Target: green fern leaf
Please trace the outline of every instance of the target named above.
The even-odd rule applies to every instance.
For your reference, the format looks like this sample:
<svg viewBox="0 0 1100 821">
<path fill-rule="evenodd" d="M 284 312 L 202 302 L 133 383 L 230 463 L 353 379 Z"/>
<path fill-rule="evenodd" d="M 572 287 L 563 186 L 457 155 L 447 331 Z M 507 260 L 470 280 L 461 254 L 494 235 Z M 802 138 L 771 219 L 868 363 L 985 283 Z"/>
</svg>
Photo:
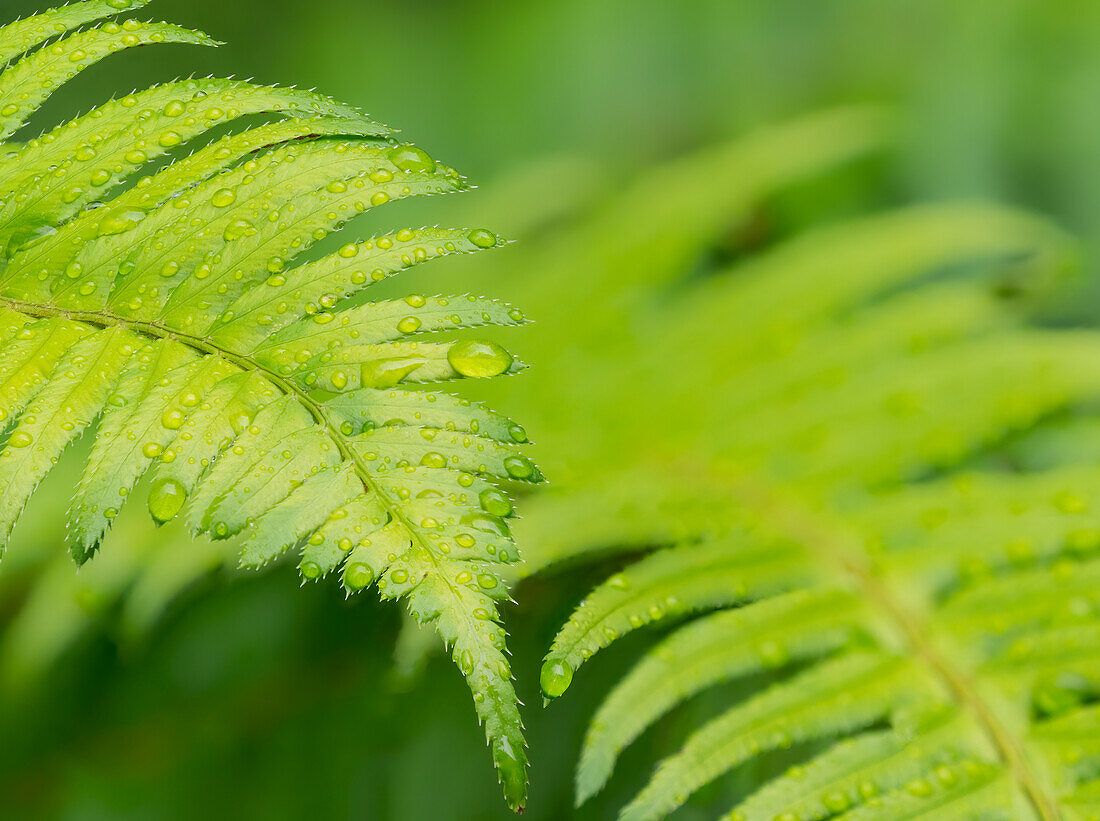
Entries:
<svg viewBox="0 0 1100 821">
<path fill-rule="evenodd" d="M 637 346 L 615 369 L 604 368 L 607 334 L 570 342 L 575 358 L 561 368 L 576 376 L 593 424 L 609 437 L 570 467 L 581 479 L 530 501 L 523 526 L 529 572 L 592 552 L 643 552 L 588 594 L 559 632 L 545 659 L 541 683 L 546 698 L 561 697 L 584 664 L 623 635 L 656 623 L 675 625 L 610 692 L 590 724 L 577 768 L 577 798 L 581 803 L 605 786 L 623 749 L 694 695 L 723 682 L 739 683 L 726 710 L 703 724 L 658 765 L 651 779 L 619 817 L 633 821 L 665 818 L 704 786 L 759 759 L 764 773 L 778 760 L 799 763 L 732 802 L 726 821 L 1088 818 L 1097 806 L 1100 613 L 1100 511 L 1094 420 L 1100 389 L 1100 335 L 1090 330 L 1048 328 L 1028 321 L 1029 297 L 1057 279 L 1072 258 L 1072 243 L 1041 220 L 990 206 L 935 205 L 844 221 L 805 232 L 680 285 L 680 299 L 669 301 L 661 287 L 722 241 L 720 211 L 707 212 L 670 252 L 648 256 L 653 236 L 626 234 L 612 259 L 596 253 L 591 224 L 576 232 L 574 252 L 596 260 L 604 305 L 620 299 L 638 307 Z M 715 207 L 715 152 L 655 173 L 608 208 L 598 231 L 641 208 L 658 183 L 667 202 Z M 754 136 L 723 155 L 772 159 L 753 196 L 766 203 L 803 174 L 803 156 L 770 157 Z M 815 133 L 826 117 L 770 131 L 772 146 Z M 853 154 L 872 144 L 868 130 L 852 129 L 844 137 Z M 599 321 L 582 313 L 570 325 L 571 332 Z M 623 271 L 645 264 L 644 287 Z M 1059 432 L 1064 417 L 1084 419 Z M 832 144 L 832 158 L 852 156 Z"/>
<path fill-rule="evenodd" d="M 364 212 L 404 197 L 462 191 L 463 177 L 353 109 L 310 92 L 207 78 L 169 83 L 112 100 L 78 119 L 0 153 L 0 398 L 7 435 L 0 453 L 0 526 L 5 543 L 28 498 L 71 442 L 94 425 L 95 439 L 69 513 L 69 549 L 81 564 L 95 554 L 128 497 L 150 476 L 147 506 L 158 525 L 181 516 L 193 531 L 221 541 L 238 535 L 243 565 L 261 566 L 297 548 L 304 579 L 338 571 L 349 594 L 374 584 L 384 598 L 404 599 L 417 621 L 434 627 L 468 681 L 510 806 L 522 808 L 526 789 L 525 744 L 496 604 L 508 595 L 504 569 L 519 560 L 507 523 L 513 504 L 496 482 L 538 483 L 542 474 L 518 448 L 528 440 L 522 427 L 479 405 L 440 393 L 406 389 L 415 383 L 497 376 L 523 367 L 508 351 L 485 339 L 441 339 L 452 331 L 525 322 L 518 309 L 468 294 L 344 303 L 387 276 L 436 257 L 502 245 L 500 237 L 483 229 L 404 229 L 349 244 L 322 260 L 297 262 L 310 247 Z M 213 44 L 207 36 L 166 24 L 96 21 L 145 4 L 139 0 L 85 0 L 0 28 L 0 139 L 8 141 L 55 87 L 114 51 L 159 42 Z M 212 560 L 200 550 L 192 563 L 165 559 L 143 589 L 142 612 L 151 613 Z M 242 127 L 184 156 L 178 151 L 216 127 L 258 113 L 276 121 Z M 136 573 L 134 562 L 121 564 L 114 590 Z"/>
</svg>

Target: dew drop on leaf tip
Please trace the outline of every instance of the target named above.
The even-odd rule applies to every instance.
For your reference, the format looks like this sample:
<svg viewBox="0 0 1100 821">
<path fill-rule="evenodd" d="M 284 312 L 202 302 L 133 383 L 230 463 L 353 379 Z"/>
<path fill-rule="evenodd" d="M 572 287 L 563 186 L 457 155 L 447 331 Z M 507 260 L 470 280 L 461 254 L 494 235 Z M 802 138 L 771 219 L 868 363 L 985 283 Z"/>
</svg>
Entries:
<svg viewBox="0 0 1100 821">
<path fill-rule="evenodd" d="M 543 665 L 540 675 L 540 685 L 545 697 L 551 700 L 560 696 L 567 690 L 571 683 L 573 675 L 573 670 L 569 663 L 561 659 L 548 659 Z"/>
</svg>

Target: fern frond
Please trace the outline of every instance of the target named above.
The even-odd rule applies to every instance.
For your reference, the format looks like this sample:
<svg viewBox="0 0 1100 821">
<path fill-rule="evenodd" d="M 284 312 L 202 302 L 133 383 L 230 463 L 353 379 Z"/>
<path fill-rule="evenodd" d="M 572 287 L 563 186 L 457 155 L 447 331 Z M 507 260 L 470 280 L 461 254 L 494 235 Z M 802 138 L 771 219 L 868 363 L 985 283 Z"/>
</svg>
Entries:
<svg viewBox="0 0 1100 821">
<path fill-rule="evenodd" d="M 699 619 L 674 633 L 640 662 L 607 698 L 591 723 L 577 773 L 577 796 L 580 803 L 601 788 L 610 775 L 615 757 L 647 727 L 672 707 L 713 684 L 806 659 L 818 658 L 849 643 L 865 617 L 860 602 L 847 594 L 828 591 L 800 591 L 767 599 L 732 610 L 723 610 Z"/>
<path fill-rule="evenodd" d="M 94 426 L 95 438 L 69 513 L 69 549 L 80 564 L 92 556 L 142 477 L 150 476 L 147 506 L 157 524 L 182 515 L 193 531 L 221 540 L 240 535 L 242 563 L 258 567 L 296 549 L 305 580 L 338 571 L 349 594 L 374 584 L 384 598 L 403 599 L 418 622 L 433 625 L 469 683 L 509 804 L 522 807 L 526 786 L 524 739 L 496 604 L 508 596 L 504 569 L 519 558 L 507 524 L 513 504 L 497 483 L 536 484 L 542 474 L 518 448 L 528 440 L 523 427 L 477 404 L 413 385 L 517 372 L 523 365 L 498 344 L 477 338 L 444 339 L 448 332 L 525 322 L 519 310 L 487 298 L 458 295 L 346 302 L 374 283 L 429 259 L 500 246 L 500 237 L 483 229 L 408 228 L 349 243 L 321 260 L 299 261 L 312 246 L 361 214 L 404 197 L 460 191 L 468 186 L 460 175 L 353 109 L 315 93 L 205 78 L 168 83 L 121 97 L 0 154 L 0 398 L 6 434 L 0 456 L 0 527 L 5 543 L 26 502 L 69 444 Z M 137 0 L 85 0 L 0 28 L 0 139 L 8 140 L 58 85 L 117 50 L 160 42 L 213 44 L 207 36 L 166 24 L 96 21 L 145 4 Z M 190 578 L 204 565 L 166 562 L 157 582 L 151 576 L 139 607 L 153 612 L 173 588 L 168 577 Z M 201 141 L 210 130 L 254 115 L 275 121 L 245 125 L 207 145 Z"/>
<path fill-rule="evenodd" d="M 561 697 L 584 664 L 623 635 L 659 621 L 687 620 L 649 650 L 609 694 L 590 724 L 576 774 L 580 803 L 604 787 L 621 752 L 664 716 L 709 687 L 736 681 L 728 710 L 703 724 L 663 761 L 620 818 L 663 819 L 704 786 L 759 758 L 763 773 L 778 760 L 801 763 L 736 800 L 728 821 L 819 819 L 1083 818 L 1096 806 L 1099 747 L 1093 742 L 1100 689 L 1100 626 L 1096 582 L 1100 543 L 1095 450 L 1075 453 L 1054 420 L 1077 416 L 1087 421 L 1068 430 L 1093 430 L 1100 385 L 1100 336 L 1090 330 L 1041 328 L 1027 319 L 1032 297 L 1058 279 L 1072 260 L 1072 242 L 1043 220 L 989 205 L 933 205 L 847 220 L 797 235 L 681 285 L 675 301 L 659 288 L 720 241 L 718 212 L 701 219 L 703 230 L 676 239 L 676 257 L 657 254 L 641 288 L 619 265 L 644 265 L 650 236 L 626 238 L 592 279 L 624 283 L 621 298 L 639 307 L 629 365 L 604 369 L 606 333 L 573 343 L 570 374 L 598 371 L 587 391 L 590 419 L 610 440 L 570 467 L 582 480 L 532 500 L 522 527 L 532 571 L 591 552 L 640 552 L 584 599 L 553 641 L 542 668 L 546 698 Z M 716 201 L 703 182 L 664 171 L 654 173 L 672 203 Z M 804 160 L 791 157 L 787 172 L 771 166 L 762 201 L 797 179 Z M 575 253 L 600 258 L 579 229 Z M 609 210 L 637 213 L 627 194 Z"/>
</svg>

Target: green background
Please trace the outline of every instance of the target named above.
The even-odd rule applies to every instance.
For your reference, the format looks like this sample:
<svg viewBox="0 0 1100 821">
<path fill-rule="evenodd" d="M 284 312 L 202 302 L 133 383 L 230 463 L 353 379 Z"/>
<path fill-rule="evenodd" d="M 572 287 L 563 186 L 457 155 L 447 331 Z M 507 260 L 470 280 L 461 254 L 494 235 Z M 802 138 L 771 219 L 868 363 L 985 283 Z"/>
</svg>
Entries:
<svg viewBox="0 0 1100 821">
<path fill-rule="evenodd" d="M 1050 215 L 1085 240 L 1084 294 L 1093 294 L 1100 233 L 1100 5 L 1084 0 L 551 0 L 310 0 L 159 0 L 144 14 L 203 29 L 228 44 L 215 52 L 169 45 L 111 58 L 65 87 L 34 125 L 39 128 L 87 109 L 111 94 L 189 74 L 232 75 L 319 89 L 359 106 L 475 179 L 489 195 L 528 170 L 558 160 L 579 160 L 576 184 L 616 188 L 641 170 L 774 121 L 842 103 L 882 103 L 898 112 L 898 150 L 873 168 L 860 196 L 863 206 L 920 200 L 992 198 Z M 436 658 L 412 681 L 394 675 L 391 656 L 399 622 L 395 610 L 364 597 L 345 603 L 332 582 L 299 588 L 292 566 L 259 575 L 217 571 L 198 580 L 151 633 L 136 639 L 120 626 L 112 603 L 81 599 L 75 606 L 84 615 L 79 638 L 46 673 L 11 690 L 0 705 L 0 818 L 81 819 L 305 818 L 482 819 L 507 818 L 465 687 L 450 662 Z M 602 656 L 562 701 L 542 710 L 535 685 L 540 655 L 584 588 L 600 575 L 600 568 L 545 577 L 517 588 L 523 607 L 506 611 L 533 753 L 529 819 L 572 817 L 571 772 L 585 722 L 616 671 L 640 644 L 629 640 Z M 5 563 L 0 616 L 9 621 L 27 604 L 32 573 L 19 563 L 19 551 L 62 550 L 57 498 L 63 482 L 50 500 L 39 499 Z M 639 787 L 658 752 L 672 750 L 682 724 L 660 726 L 624 758 L 621 777 L 578 817 L 607 818 Z M 676 818 L 709 818 L 727 804 L 717 789 L 705 791 Z M 540 322 L 568 322 L 568 295 L 524 308 Z M 463 210 L 459 201 L 406 209 L 409 220 L 428 222 Z M 43 4 L 5 0 L 1 14 L 7 19 L 43 8 Z M 555 352 L 528 347 L 523 358 L 552 370 Z M 1089 300 L 1067 295 L 1063 311 L 1090 316 Z M 137 541 L 167 538 L 142 525 L 123 536 Z M 691 702 L 686 713 L 706 712 L 721 692 Z M 514 285 L 504 279 L 485 288 L 507 299 Z M 537 374 L 509 382 L 517 396 Z M 522 246 L 508 249 L 522 278 Z"/>
</svg>

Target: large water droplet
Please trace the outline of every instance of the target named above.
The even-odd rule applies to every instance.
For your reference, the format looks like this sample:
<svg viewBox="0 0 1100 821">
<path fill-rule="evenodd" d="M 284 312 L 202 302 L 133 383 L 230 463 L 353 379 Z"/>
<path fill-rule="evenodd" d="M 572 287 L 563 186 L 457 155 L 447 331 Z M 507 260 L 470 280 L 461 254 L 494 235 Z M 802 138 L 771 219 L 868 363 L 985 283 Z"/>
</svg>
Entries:
<svg viewBox="0 0 1100 821">
<path fill-rule="evenodd" d="M 165 477 L 159 479 L 153 484 L 148 497 L 148 509 L 153 519 L 159 523 L 164 523 L 175 517 L 182 508 L 187 498 L 187 491 L 183 484 L 175 478 Z"/>
<path fill-rule="evenodd" d="M 536 473 L 536 468 L 533 462 L 525 456 L 519 455 L 507 456 L 503 461 L 504 468 L 510 477 L 517 479 L 533 479 Z"/>
<path fill-rule="evenodd" d="M 513 357 L 502 347 L 493 342 L 480 340 L 461 340 L 451 345 L 447 354 L 448 361 L 456 372 L 464 376 L 476 378 L 485 378 L 497 376 L 507 371 L 513 362 Z"/>
<path fill-rule="evenodd" d="M 374 578 L 374 574 L 372 570 L 367 564 L 360 562 L 354 562 L 345 567 L 343 575 L 345 586 L 350 590 L 356 591 L 364 588 L 370 584 Z"/>
<path fill-rule="evenodd" d="M 460 517 L 459 523 L 479 531 L 504 536 L 509 536 L 510 532 L 508 526 L 502 519 L 492 515 L 477 513 L 470 513 Z"/>
<path fill-rule="evenodd" d="M 436 162 L 428 153 L 413 145 L 405 144 L 391 149 L 389 153 L 389 160 L 399 169 L 407 172 L 430 173 L 436 169 Z"/>
<path fill-rule="evenodd" d="M 412 316 L 406 316 L 397 322 L 397 328 L 399 332 L 406 334 L 410 334 L 420 329 L 422 323 L 419 318 Z"/>
<path fill-rule="evenodd" d="M 161 417 L 161 423 L 163 427 L 172 430 L 178 430 L 183 424 L 186 415 L 179 409 L 173 408 L 164 412 Z"/>
<path fill-rule="evenodd" d="M 497 236 L 493 233 L 484 229 L 478 229 L 468 233 L 468 238 L 472 244 L 480 248 L 489 248 L 493 247 L 497 244 L 498 240 Z"/>
<path fill-rule="evenodd" d="M 373 361 L 365 363 L 361 366 L 361 383 L 364 387 L 379 388 L 385 388 L 392 387 L 400 382 L 407 376 L 424 364 L 424 360 L 416 357 L 401 357 Z"/>
<path fill-rule="evenodd" d="M 545 697 L 549 699 L 560 697 L 568 688 L 571 683 L 573 675 L 573 669 L 569 663 L 561 659 L 549 659 L 543 664 L 540 674 L 540 685 Z"/>
<path fill-rule="evenodd" d="M 447 465 L 447 460 L 441 453 L 429 451 L 422 456 L 420 464 L 427 467 L 436 468 L 445 468 Z"/>
<path fill-rule="evenodd" d="M 223 239 L 227 242 L 232 242 L 240 239 L 246 236 L 253 236 L 258 232 L 254 225 L 251 221 L 244 219 L 237 219 L 228 224 L 223 233 Z"/>
<path fill-rule="evenodd" d="M 226 207 L 232 204 L 236 201 L 236 193 L 230 189 L 220 189 L 211 196 L 211 203 L 217 207 Z"/>
<path fill-rule="evenodd" d="M 494 488 L 488 488 L 479 494 L 479 501 L 482 509 L 493 516 L 500 517 L 505 517 L 511 514 L 513 510 L 512 502 L 501 492 Z"/>
<path fill-rule="evenodd" d="M 98 232 L 100 236 L 108 236 L 122 233 L 136 226 L 145 216 L 144 212 L 133 210 L 128 210 L 123 212 L 109 214 L 99 221 Z"/>
<path fill-rule="evenodd" d="M 318 578 L 321 574 L 321 568 L 318 563 L 310 561 L 305 561 L 300 564 L 299 569 L 300 573 L 305 579 L 310 580 Z"/>
</svg>

